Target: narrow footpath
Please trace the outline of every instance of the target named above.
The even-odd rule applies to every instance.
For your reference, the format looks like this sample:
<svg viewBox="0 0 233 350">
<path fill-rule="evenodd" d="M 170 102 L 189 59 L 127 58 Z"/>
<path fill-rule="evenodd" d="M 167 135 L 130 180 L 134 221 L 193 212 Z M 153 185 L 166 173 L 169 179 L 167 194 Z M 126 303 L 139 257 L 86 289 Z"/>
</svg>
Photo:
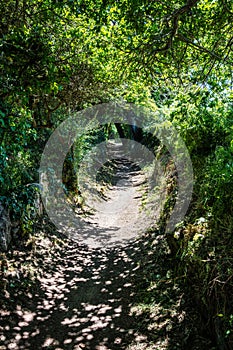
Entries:
<svg viewBox="0 0 233 350">
<path fill-rule="evenodd" d="M 79 232 L 75 240 L 64 237 L 56 231 L 53 225 L 44 219 L 44 223 L 38 226 L 38 232 L 34 239 L 29 242 L 30 250 L 18 245 L 8 257 L 9 265 L 4 277 L 8 278 L 8 283 L 1 294 L 0 323 L 0 349 L 31 350 L 47 349 L 60 350 L 112 350 L 116 349 L 137 350 L 167 349 L 171 350 L 190 349 L 194 350 L 211 349 L 211 346 L 205 338 L 198 333 L 198 318 L 182 288 L 173 277 L 174 264 L 170 257 L 170 253 L 164 237 L 155 226 L 154 218 L 146 214 L 142 209 L 143 190 L 146 190 L 144 175 L 138 167 L 125 159 L 119 158 L 113 163 L 116 170 L 103 199 L 95 203 L 94 214 L 85 217 L 87 227 L 85 236 L 81 237 Z"/>
</svg>

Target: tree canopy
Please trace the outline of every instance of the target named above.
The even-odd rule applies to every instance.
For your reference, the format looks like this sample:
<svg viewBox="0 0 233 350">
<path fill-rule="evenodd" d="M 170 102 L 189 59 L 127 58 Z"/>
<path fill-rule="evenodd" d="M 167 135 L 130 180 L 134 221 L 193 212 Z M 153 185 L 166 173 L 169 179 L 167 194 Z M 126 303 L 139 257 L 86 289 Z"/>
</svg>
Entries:
<svg viewBox="0 0 233 350">
<path fill-rule="evenodd" d="M 0 201 L 9 209 L 12 220 L 20 223 L 20 237 L 33 232 L 35 188 L 31 185 L 37 183 L 40 158 L 47 140 L 54 130 L 69 114 L 93 105 L 119 100 L 145 106 L 160 114 L 176 127 L 187 146 L 193 163 L 195 180 L 192 203 L 185 219 L 171 236 L 175 247 L 174 261 L 178 261 L 177 274 L 182 273 L 201 289 L 196 292 L 199 303 L 209 314 L 209 320 L 219 320 L 216 315 L 221 314 L 221 326 L 212 330 L 226 342 L 232 331 L 232 280 L 233 174 L 232 66 L 233 62 L 233 2 L 229 0 L 155 0 L 8 0 L 0 3 L 0 190 Z M 118 130 L 108 125 L 80 139 L 75 150 L 81 158 L 85 150 Z M 172 195 L 168 194 L 163 220 L 171 208 L 175 191 L 175 179 L 171 175 L 173 190 Z M 144 143 L 153 148 L 159 158 L 163 151 L 144 133 Z M 73 159 L 71 153 L 64 167 L 71 171 Z M 207 298 L 211 295 L 214 307 Z M 216 280 L 222 278 L 220 285 Z"/>
<path fill-rule="evenodd" d="M 144 70 L 157 81 L 165 77 L 169 77 L 173 79 L 179 78 L 181 80 L 204 81 L 214 69 L 216 73 L 224 65 L 226 75 L 231 73 L 232 59 L 232 22 L 233 10 L 231 1 L 223 0 L 189 0 L 185 3 L 181 1 L 166 1 L 126 0 L 124 1 L 80 1 L 79 6 L 83 12 L 91 14 L 95 18 L 97 31 L 104 26 L 110 28 L 116 35 L 115 46 L 125 54 L 125 61 L 135 69 Z"/>
</svg>

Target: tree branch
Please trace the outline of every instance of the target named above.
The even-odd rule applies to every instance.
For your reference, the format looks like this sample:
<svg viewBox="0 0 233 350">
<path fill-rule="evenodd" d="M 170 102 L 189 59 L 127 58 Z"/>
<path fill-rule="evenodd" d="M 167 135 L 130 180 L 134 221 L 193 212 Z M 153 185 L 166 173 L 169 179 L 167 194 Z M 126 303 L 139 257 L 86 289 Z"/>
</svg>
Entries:
<svg viewBox="0 0 233 350">
<path fill-rule="evenodd" d="M 196 43 L 195 43 L 189 39 L 185 37 L 181 34 L 178 34 L 178 38 L 182 41 L 187 43 L 192 46 L 195 47 L 201 51 L 204 52 L 208 53 L 209 55 L 216 59 L 221 61 L 222 59 L 223 61 L 223 57 L 222 57 L 218 55 L 214 52 Z"/>
</svg>

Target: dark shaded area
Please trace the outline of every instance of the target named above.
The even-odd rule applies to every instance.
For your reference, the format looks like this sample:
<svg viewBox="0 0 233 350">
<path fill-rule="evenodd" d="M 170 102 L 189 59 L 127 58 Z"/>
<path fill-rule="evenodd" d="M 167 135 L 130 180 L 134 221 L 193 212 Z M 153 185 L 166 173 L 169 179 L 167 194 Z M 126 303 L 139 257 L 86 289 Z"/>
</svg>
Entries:
<svg viewBox="0 0 233 350">
<path fill-rule="evenodd" d="M 54 349 L 137 349 L 137 345 L 141 349 L 211 349 L 211 345 L 204 331 L 199 329 L 198 316 L 196 312 L 192 307 L 192 301 L 179 284 L 172 276 L 174 264 L 170 258 L 168 248 L 163 236 L 157 231 L 149 233 L 124 247 L 117 247 L 110 249 L 91 249 L 86 246 L 75 243 L 71 241 L 62 242 L 52 231 L 53 236 L 38 240 L 33 256 L 21 250 L 15 250 L 12 257 L 16 257 L 22 268 L 26 261 L 35 267 L 37 276 L 32 284 L 32 277 L 28 278 L 28 283 L 22 288 L 23 281 L 21 275 L 12 279 L 12 286 L 8 287 L 9 292 L 2 300 L 3 306 L 1 310 L 1 349 L 39 349 L 43 348 Z M 54 244 L 57 239 L 60 243 Z"/>
<path fill-rule="evenodd" d="M 139 127 L 135 124 L 126 124 L 128 125 L 121 123 L 114 123 L 114 125 L 115 125 L 120 138 L 123 139 L 130 139 L 140 143 L 144 145 L 151 151 L 154 153 L 155 151 L 154 147 L 159 145 L 160 143 L 156 136 L 155 136 L 151 133 L 144 130 L 140 127 Z"/>
<path fill-rule="evenodd" d="M 118 159 L 114 159 L 110 160 L 104 164 L 103 165 L 98 171 L 96 177 L 97 182 L 102 183 L 107 183 L 111 185 L 116 185 L 119 180 L 119 179 L 124 180 L 128 180 L 137 172 L 141 170 L 138 164 L 135 163 L 125 158 L 116 158 Z M 120 172 L 120 176 L 119 178 L 119 174 Z"/>
</svg>

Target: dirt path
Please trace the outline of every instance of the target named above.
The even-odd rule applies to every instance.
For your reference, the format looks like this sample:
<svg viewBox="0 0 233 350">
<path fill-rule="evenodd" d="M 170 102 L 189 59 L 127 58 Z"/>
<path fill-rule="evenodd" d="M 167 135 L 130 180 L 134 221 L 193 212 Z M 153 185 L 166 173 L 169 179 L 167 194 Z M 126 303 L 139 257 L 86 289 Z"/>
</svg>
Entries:
<svg viewBox="0 0 233 350">
<path fill-rule="evenodd" d="M 33 243 L 33 251 L 27 252 L 22 248 L 15 248 L 13 253 L 8 255 L 9 265 L 5 276 L 9 281 L 1 295 L 2 306 L 0 312 L 0 350 L 12 349 L 21 350 L 47 349 L 64 350 L 112 350 L 116 349 L 139 350 L 211 349 L 210 344 L 206 342 L 201 346 L 203 339 L 195 334 L 196 314 L 186 304 L 185 293 L 172 277 L 173 263 L 170 259 L 169 251 L 164 238 L 156 228 L 149 233 L 145 233 L 145 229 L 152 224 L 140 210 L 142 197 L 141 186 L 145 179 L 138 168 L 122 159 L 117 164 L 118 170 L 112 180 L 109 191 L 105 193 L 106 198 L 96 204 L 96 215 L 86 218 L 87 234 L 83 236 L 77 236 L 75 241 L 63 238 L 52 228 L 48 226 L 45 234 L 45 226 L 41 227 Z"/>
<path fill-rule="evenodd" d="M 183 293 L 178 285 L 174 284 L 172 278 L 168 252 L 162 236 L 155 238 L 149 235 L 143 237 L 127 246 L 102 250 L 89 248 L 70 241 L 65 244 L 52 244 L 52 240 L 39 235 L 36 245 L 36 251 L 33 256 L 25 256 L 25 251 L 11 259 L 18 262 L 19 279 L 12 278 L 4 305 L 1 309 L 1 350 L 12 349 L 51 349 L 58 350 L 65 349 L 69 350 L 74 349 L 104 350 L 117 349 L 137 350 L 168 349 L 187 349 L 187 340 L 190 341 L 189 334 L 190 330 L 187 320 L 190 316 L 186 315 L 186 309 L 182 306 L 183 300 Z M 20 272 L 23 268 L 31 273 L 25 276 Z M 32 273 L 36 273 L 36 278 L 32 279 Z M 201 349 L 201 347 L 188 347 L 192 349 Z"/>
<path fill-rule="evenodd" d="M 121 245 L 136 237 L 141 233 L 145 232 L 153 223 L 152 217 L 146 213 L 142 206 L 142 196 L 145 191 L 142 187 L 146 183 L 145 175 L 139 170 L 134 171 L 134 166 L 126 161 L 122 160 L 119 160 L 119 169 L 113 181 L 114 183 L 109 190 L 105 193 L 106 199 L 101 199 L 92 204 L 95 210 L 95 214 L 88 218 L 89 228 L 94 228 L 97 234 L 95 239 L 84 241 L 91 247 L 106 247 L 115 246 L 116 244 Z M 100 230 L 103 235 L 97 235 Z"/>
<path fill-rule="evenodd" d="M 102 197 L 90 192 L 87 196 L 86 201 L 90 209 L 94 211 L 94 215 L 85 215 L 79 229 L 69 235 L 76 241 L 86 244 L 92 248 L 97 248 L 114 247 L 117 245 L 122 245 L 127 244 L 152 226 L 155 226 L 158 218 L 158 212 L 154 211 L 149 211 L 145 203 L 145 199 L 147 195 L 147 178 L 145 173 L 141 170 L 137 164 L 131 162 L 124 157 L 123 147 L 116 143 L 110 143 L 108 151 L 109 159 L 109 163 L 104 170 L 106 178 L 106 172 L 109 173 L 108 186 L 101 185 L 106 188 Z M 103 181 L 100 174 L 100 183 Z"/>
</svg>

